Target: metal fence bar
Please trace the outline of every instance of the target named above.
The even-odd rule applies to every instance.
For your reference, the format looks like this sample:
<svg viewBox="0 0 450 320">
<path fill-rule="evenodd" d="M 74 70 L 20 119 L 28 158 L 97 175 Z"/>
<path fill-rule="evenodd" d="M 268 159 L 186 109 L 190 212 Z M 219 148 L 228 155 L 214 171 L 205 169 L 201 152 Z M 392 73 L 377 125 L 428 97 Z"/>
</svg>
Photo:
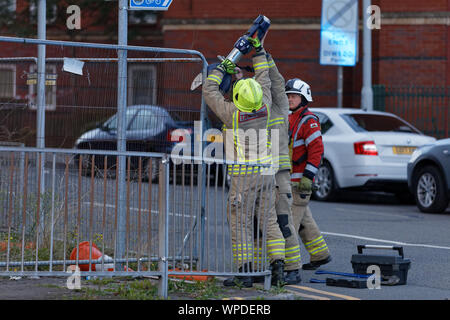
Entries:
<svg viewBox="0 0 450 320">
<path fill-rule="evenodd" d="M 450 120 L 449 116 L 450 96 L 450 87 L 444 87 L 445 96 L 444 99 L 444 120 L 445 126 L 444 126 L 446 137 L 450 137 L 450 128 L 449 124 Z"/>
<path fill-rule="evenodd" d="M 199 51 L 193 50 L 171 48 L 149 47 L 136 46 L 124 45 L 114 45 L 94 43 L 78 42 L 65 41 L 49 40 L 44 40 L 28 38 L 22 38 L 8 37 L 0 36 L 0 42 L 10 42 L 14 43 L 42 45 L 59 46 L 77 47 L 88 48 L 94 48 L 114 50 L 137 51 L 151 52 L 166 53 L 170 53 L 189 54 L 198 56 L 207 64 L 206 60 L 203 56 Z"/>
<path fill-rule="evenodd" d="M 76 264 L 80 265 L 84 264 L 88 265 L 89 263 L 94 264 L 108 263 L 112 263 L 115 261 L 119 263 L 134 262 L 157 262 L 161 260 L 160 258 L 156 257 L 150 258 L 131 258 L 115 259 L 109 258 L 101 259 L 103 258 L 98 259 L 74 260 L 54 260 L 38 261 L 38 266 L 48 266 L 52 265 L 54 266 L 68 264 Z M 10 261 L 9 264 L 10 267 L 25 266 L 35 266 L 36 261 L 26 261 L 22 263 L 22 261 Z M 8 266 L 7 262 L 0 262 L 0 267 L 6 267 Z M 90 270 L 86 272 L 94 274 L 100 270 L 96 271 L 94 270 Z M 132 272 L 126 271 L 128 275 L 134 275 L 135 270 Z M 175 257 L 177 261 L 183 259 L 183 257 Z M 115 271 L 114 273 L 109 272 L 108 275 L 115 275 Z"/>
<path fill-rule="evenodd" d="M 377 110 L 391 112 L 405 119 L 426 134 L 434 136 L 439 139 L 450 137 L 449 126 L 449 119 L 448 115 L 450 107 L 449 101 L 450 95 L 450 88 L 445 86 L 421 86 L 415 85 L 407 86 L 394 86 L 374 85 L 375 101 L 375 107 Z"/>
<path fill-rule="evenodd" d="M 162 273 L 160 278 L 158 291 L 160 296 L 167 298 L 168 294 L 168 257 L 169 229 L 169 217 L 168 213 L 169 205 L 169 177 L 170 179 L 169 162 L 166 158 L 160 161 L 160 166 L 159 181 L 160 179 L 159 190 L 159 239 L 160 239 L 159 246 L 159 269 Z"/>
<path fill-rule="evenodd" d="M 50 234 L 50 261 L 53 261 L 53 250 L 54 224 L 55 204 L 55 193 L 56 173 L 56 156 L 57 155 L 53 154 L 52 161 L 52 181 L 51 202 L 51 213 Z M 53 264 L 50 264 L 50 268 L 49 271 L 51 272 L 53 268 Z"/>
<path fill-rule="evenodd" d="M 24 174 L 24 186 L 23 193 L 22 220 L 22 235 L 21 256 L 21 270 L 23 273 L 24 269 L 24 258 L 25 244 L 26 218 L 26 214 L 28 190 L 28 160 L 29 154 L 25 153 Z"/>
</svg>

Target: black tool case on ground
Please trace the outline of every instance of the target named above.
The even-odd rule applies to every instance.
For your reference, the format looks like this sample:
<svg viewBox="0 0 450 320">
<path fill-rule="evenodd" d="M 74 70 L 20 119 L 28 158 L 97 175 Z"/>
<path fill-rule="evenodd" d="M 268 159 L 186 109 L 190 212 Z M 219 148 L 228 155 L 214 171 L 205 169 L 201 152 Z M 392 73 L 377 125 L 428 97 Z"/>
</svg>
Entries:
<svg viewBox="0 0 450 320">
<path fill-rule="evenodd" d="M 336 278 L 326 278 L 326 285 L 331 286 L 341 287 L 356 288 L 367 288 L 367 279 L 356 279 Z"/>
<path fill-rule="evenodd" d="M 380 268 L 381 274 L 381 284 L 400 285 L 406 284 L 407 280 L 407 275 L 411 262 L 409 259 L 404 259 L 403 247 L 395 246 L 362 245 L 361 245 L 357 245 L 358 254 L 352 255 L 351 261 L 354 273 L 359 274 L 372 274 L 367 272 L 368 267 L 372 265 L 376 265 Z M 389 255 L 375 255 L 363 254 L 363 249 L 390 249 L 399 251 L 399 256 Z"/>
</svg>

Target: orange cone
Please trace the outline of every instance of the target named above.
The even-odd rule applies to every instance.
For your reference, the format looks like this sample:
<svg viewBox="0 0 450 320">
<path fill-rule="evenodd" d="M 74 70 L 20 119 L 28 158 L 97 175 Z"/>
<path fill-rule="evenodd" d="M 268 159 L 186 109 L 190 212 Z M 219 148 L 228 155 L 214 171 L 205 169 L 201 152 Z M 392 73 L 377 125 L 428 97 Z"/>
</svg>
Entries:
<svg viewBox="0 0 450 320">
<path fill-rule="evenodd" d="M 89 260 L 90 256 L 90 249 L 91 251 L 92 261 L 103 258 L 105 259 L 113 259 L 108 256 L 103 254 L 93 242 L 92 247 L 88 241 L 85 241 L 79 244 L 79 249 L 78 260 Z M 114 263 L 104 263 L 102 268 L 102 263 L 91 263 L 91 271 L 114 271 Z M 70 258 L 72 260 L 76 260 L 77 252 L 77 248 L 74 248 L 71 253 Z M 82 264 L 84 265 L 79 265 L 80 271 L 89 271 L 89 264 Z"/>
<path fill-rule="evenodd" d="M 196 275 L 169 275 L 169 277 L 177 278 L 179 279 L 193 281 L 207 281 L 213 278 L 213 276 L 205 275 L 206 276 Z M 174 269 L 176 270 L 170 269 L 167 271 L 182 271 L 181 269 L 177 268 Z M 207 270 L 202 270 L 202 272 L 207 272 Z M 186 271 L 190 271 L 188 270 L 183 270 Z"/>
</svg>

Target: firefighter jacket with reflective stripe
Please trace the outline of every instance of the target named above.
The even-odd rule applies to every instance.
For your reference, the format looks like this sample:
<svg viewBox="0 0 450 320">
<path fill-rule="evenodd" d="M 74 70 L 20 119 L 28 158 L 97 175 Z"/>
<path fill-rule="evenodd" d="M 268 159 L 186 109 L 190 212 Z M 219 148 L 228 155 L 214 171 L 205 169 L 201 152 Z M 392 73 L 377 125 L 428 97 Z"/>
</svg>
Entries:
<svg viewBox="0 0 450 320">
<path fill-rule="evenodd" d="M 291 182 L 299 182 L 303 176 L 307 177 L 312 180 L 317 172 L 324 152 L 324 148 L 322 140 L 320 125 L 318 118 L 315 114 L 311 112 L 305 107 L 304 107 L 289 115 L 289 123 L 290 147 L 292 151 L 292 161 Z"/>
<path fill-rule="evenodd" d="M 278 69 L 273 59 L 270 54 L 267 54 L 267 59 L 269 67 L 269 76 L 272 84 L 271 89 L 272 101 L 272 105 L 269 123 L 269 133 L 271 133 L 272 153 L 274 166 L 279 168 L 279 170 L 291 170 L 291 163 L 289 155 L 289 141 L 288 130 L 289 124 L 288 120 L 289 112 L 289 102 L 285 93 L 285 81 Z M 278 130 L 278 135 L 276 135 L 272 129 Z"/>
<path fill-rule="evenodd" d="M 269 67 L 266 57 L 266 53 L 263 49 L 261 52 L 253 56 L 253 66 L 255 70 L 255 80 L 262 86 L 263 96 L 262 106 L 254 112 L 242 112 L 231 102 L 225 99 L 219 89 L 222 80 L 224 75 L 219 69 L 214 69 L 207 78 L 203 86 L 202 92 L 206 103 L 226 126 L 226 142 L 225 151 L 227 161 L 235 161 L 253 164 L 258 163 L 267 164 L 271 164 L 270 138 L 267 130 L 270 117 L 272 100 L 271 93 L 271 83 L 269 77 Z M 229 173 L 233 175 L 247 174 L 251 174 L 260 172 L 259 167 L 250 167 L 235 165 L 229 167 Z M 229 147 L 231 142 L 234 148 Z"/>
</svg>

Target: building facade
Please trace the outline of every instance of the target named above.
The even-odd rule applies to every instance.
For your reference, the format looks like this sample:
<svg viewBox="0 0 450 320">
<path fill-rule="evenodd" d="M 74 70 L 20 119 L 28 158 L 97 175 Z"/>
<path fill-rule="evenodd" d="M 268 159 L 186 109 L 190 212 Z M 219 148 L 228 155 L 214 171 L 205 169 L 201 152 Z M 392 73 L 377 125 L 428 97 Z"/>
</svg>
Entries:
<svg viewBox="0 0 450 320">
<path fill-rule="evenodd" d="M 217 62 L 217 55 L 227 56 L 238 37 L 245 33 L 255 18 L 260 14 L 266 15 L 271 21 L 271 26 L 264 46 L 274 57 L 286 80 L 298 76 L 310 84 L 314 98 L 313 107 L 337 107 L 337 67 L 319 64 L 322 1 L 316 0 L 295 1 L 291 0 L 270 1 L 266 0 L 227 1 L 197 0 L 173 0 L 169 10 L 164 12 L 129 12 L 128 44 L 133 45 L 189 49 L 200 51 L 210 63 Z M 390 1 L 386 0 L 373 0 L 372 4 L 381 9 L 381 28 L 372 30 L 372 70 L 376 109 L 393 112 L 409 121 L 425 132 L 440 138 L 449 137 L 450 74 L 450 0 L 431 0 L 426 2 L 415 0 Z M 96 7 L 90 1 L 77 1 L 81 10 L 81 29 L 68 30 L 66 24 L 69 14 L 64 10 L 71 5 L 70 1 L 47 1 L 48 11 L 55 14 L 47 22 L 47 39 L 105 43 L 117 43 L 117 1 L 108 1 Z M 158 65 L 144 64 L 129 66 L 129 83 L 135 84 L 128 92 L 128 104 L 145 103 L 184 106 L 191 109 L 199 109 L 199 95 L 183 99 L 183 88 L 188 91 L 191 74 L 178 75 L 176 65 L 168 69 Z M 12 105 L 23 105 L 19 118 L 27 116 L 27 124 L 32 127 L 35 120 L 34 86 L 26 83 L 23 73 L 33 73 L 33 66 L 13 67 L 5 63 L 0 63 L 0 112 L 11 114 Z M 104 97 L 95 100 L 92 93 L 86 102 L 58 82 L 56 87 L 47 87 L 47 101 L 51 104 L 47 113 L 47 123 L 51 123 L 52 118 L 61 120 L 68 112 L 67 107 L 93 103 L 98 107 L 106 106 L 115 109 L 116 94 L 107 90 L 101 93 Z M 362 0 L 359 0 L 359 61 L 355 67 L 344 67 L 343 107 L 360 108 L 362 80 L 362 24 Z M 30 7 L 28 0 L 15 0 L 10 21 L 19 20 L 32 29 L 36 30 L 35 12 L 36 8 Z M 1 43 L 1 57 L 36 57 L 36 47 L 17 46 Z M 74 128 L 72 136 L 61 137 L 49 146 L 70 146 L 77 134 L 86 128 Z M 0 35 L 19 36 L 12 24 L 0 26 Z M 97 52 L 82 53 L 70 52 L 76 57 L 102 55 Z M 60 66 L 48 64 L 48 73 L 56 73 Z M 240 65 L 251 65 L 251 57 L 247 56 L 241 61 Z M 91 118 L 90 122 L 101 120 L 99 116 Z M 0 121 L 0 126 L 9 127 L 8 123 Z M 24 127 L 17 119 L 16 127 Z M 52 50 L 47 50 L 47 55 L 52 57 Z M 180 82 L 181 77 L 190 78 Z M 81 81 L 77 87 L 84 87 Z"/>
<path fill-rule="evenodd" d="M 249 25 L 258 14 L 266 15 L 272 22 L 265 46 L 276 60 L 280 70 L 285 78 L 300 77 L 309 83 L 316 98 L 315 103 L 317 107 L 336 106 L 337 67 L 329 66 L 321 66 L 319 62 L 321 13 L 322 1 L 314 0 L 297 1 L 287 0 L 274 2 L 266 0 L 252 1 L 229 0 L 225 2 L 202 0 L 179 0 L 173 2 L 169 11 L 165 13 L 161 22 L 165 46 L 191 48 L 199 50 L 211 61 L 216 60 L 217 54 L 226 55 L 238 37 L 247 30 Z M 381 8 L 381 29 L 372 31 L 373 63 L 372 61 L 373 83 L 391 86 L 450 86 L 450 0 L 434 0 L 428 1 L 408 0 L 398 1 L 378 0 L 371 3 Z M 359 63 L 354 67 L 344 67 L 344 106 L 359 107 L 362 81 L 362 32 L 359 32 Z M 359 12 L 362 13 L 362 1 L 359 0 Z M 359 24 L 361 30 L 363 21 Z"/>
</svg>

